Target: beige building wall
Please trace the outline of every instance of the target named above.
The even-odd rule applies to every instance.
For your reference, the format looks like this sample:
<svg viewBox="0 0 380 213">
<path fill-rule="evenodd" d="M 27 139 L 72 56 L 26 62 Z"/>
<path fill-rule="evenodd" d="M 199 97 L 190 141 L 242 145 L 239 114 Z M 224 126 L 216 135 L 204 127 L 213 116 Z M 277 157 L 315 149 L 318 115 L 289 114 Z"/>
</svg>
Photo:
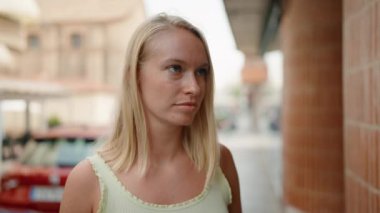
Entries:
<svg viewBox="0 0 380 213">
<path fill-rule="evenodd" d="M 13 49 L 22 49 L 25 47 L 25 43 L 23 39 L 21 38 L 24 36 L 23 31 L 23 24 L 18 21 L 12 19 L 4 16 L 0 16 L 0 32 L 1 30 L 0 37 L 0 42 L 5 44 L 9 47 Z"/>
<path fill-rule="evenodd" d="M 145 17 L 143 5 L 142 1 L 138 0 L 132 1 L 126 1 L 131 3 L 124 3 L 120 0 L 110 8 L 116 10 L 116 6 L 126 7 L 125 11 L 115 11 L 115 13 L 105 14 L 100 13 L 98 8 L 92 8 L 93 12 L 88 12 L 89 8 L 86 13 L 78 17 L 69 17 L 76 7 L 85 7 L 75 4 L 67 3 L 74 9 L 62 11 L 62 16 L 50 14 L 50 7 L 56 8 L 57 2 L 48 3 L 47 0 L 39 0 L 41 7 L 42 15 L 49 13 L 42 20 L 41 24 L 29 27 L 25 39 L 28 43 L 28 47 L 26 51 L 20 59 L 19 76 L 26 77 L 65 81 L 79 80 L 94 83 L 108 84 L 114 86 L 120 79 L 124 62 L 124 58 L 127 44 L 132 33 L 139 23 L 143 21 Z M 99 2 L 99 7 L 103 4 Z"/>
<path fill-rule="evenodd" d="M 113 85 L 119 82 L 121 78 L 122 71 L 125 61 L 126 48 L 129 40 L 133 32 L 136 28 L 141 22 L 144 18 L 145 14 L 138 10 L 133 10 L 131 14 L 130 19 L 126 19 L 121 22 L 116 23 L 112 25 L 110 25 L 107 31 L 107 37 L 109 42 L 107 46 L 108 54 L 107 63 L 107 67 L 108 73 L 106 78 L 107 83 Z M 124 27 L 128 25 L 130 27 Z"/>
<path fill-rule="evenodd" d="M 56 115 L 67 125 L 106 125 L 112 122 L 116 90 L 119 86 L 123 70 L 124 61 L 127 45 L 133 31 L 145 18 L 143 0 L 115 0 L 111 1 L 95 0 L 84 0 L 79 3 L 75 0 L 56 1 L 46 0 L 37 0 L 41 14 L 40 23 L 28 26 L 23 37 L 26 43 L 26 50 L 15 57 L 16 65 L 14 72 L 0 73 L 0 77 L 4 77 L 52 81 L 67 87 L 69 94 L 65 97 L 57 99 L 38 100 L 43 110 L 41 115 L 30 115 L 37 124 L 31 128 L 39 128 L 45 126 L 49 117 Z M 18 127 L 23 129 L 24 112 L 12 113 L 6 117 L 11 117 L 15 120 L 6 123 L 14 129 Z"/>
</svg>

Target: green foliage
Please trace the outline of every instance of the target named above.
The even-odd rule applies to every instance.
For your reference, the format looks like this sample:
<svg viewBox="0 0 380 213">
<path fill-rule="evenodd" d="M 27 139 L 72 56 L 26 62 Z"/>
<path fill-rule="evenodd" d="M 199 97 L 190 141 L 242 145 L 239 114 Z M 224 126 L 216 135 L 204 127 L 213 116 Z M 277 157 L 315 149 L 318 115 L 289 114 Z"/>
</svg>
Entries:
<svg viewBox="0 0 380 213">
<path fill-rule="evenodd" d="M 49 128 L 53 128 L 61 125 L 61 121 L 58 116 L 51 116 L 48 120 L 48 126 Z"/>
</svg>

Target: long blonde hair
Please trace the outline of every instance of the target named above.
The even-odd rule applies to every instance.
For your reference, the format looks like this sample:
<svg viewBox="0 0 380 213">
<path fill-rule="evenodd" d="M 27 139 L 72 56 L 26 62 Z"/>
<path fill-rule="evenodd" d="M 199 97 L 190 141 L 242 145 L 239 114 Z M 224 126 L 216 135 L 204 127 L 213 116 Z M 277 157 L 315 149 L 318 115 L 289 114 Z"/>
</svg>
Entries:
<svg viewBox="0 0 380 213">
<path fill-rule="evenodd" d="M 205 170 L 207 175 L 206 181 L 208 182 L 211 178 L 219 161 L 219 149 L 217 140 L 213 101 L 214 97 L 214 73 L 209 52 L 206 41 L 200 31 L 194 26 L 185 20 L 179 17 L 160 14 L 148 20 L 140 26 L 133 35 L 128 46 L 119 108 L 116 119 L 114 131 L 109 141 L 105 143 L 99 152 L 106 161 L 109 162 L 112 169 L 120 172 L 129 169 L 139 159 L 142 166 L 140 171 L 144 174 L 148 166 L 148 154 L 149 148 L 147 126 L 138 85 L 138 69 L 143 60 L 146 50 L 146 43 L 152 39 L 157 33 L 168 29 L 179 28 L 187 30 L 196 36 L 203 43 L 208 59 L 210 66 L 210 70 L 206 82 L 206 90 L 204 100 L 191 125 L 184 127 L 184 148 L 199 170 Z"/>
</svg>

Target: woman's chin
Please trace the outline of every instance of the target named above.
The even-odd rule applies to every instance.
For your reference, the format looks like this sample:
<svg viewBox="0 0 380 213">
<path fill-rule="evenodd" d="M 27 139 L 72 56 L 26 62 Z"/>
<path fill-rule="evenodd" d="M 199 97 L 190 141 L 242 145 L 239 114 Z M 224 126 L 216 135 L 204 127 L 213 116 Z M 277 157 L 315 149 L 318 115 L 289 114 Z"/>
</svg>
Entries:
<svg viewBox="0 0 380 213">
<path fill-rule="evenodd" d="M 192 125 L 192 124 L 194 120 L 194 118 L 192 117 L 190 118 L 189 116 L 188 118 L 184 118 L 178 119 L 175 121 L 173 121 L 173 124 L 180 126 L 188 126 Z"/>
</svg>

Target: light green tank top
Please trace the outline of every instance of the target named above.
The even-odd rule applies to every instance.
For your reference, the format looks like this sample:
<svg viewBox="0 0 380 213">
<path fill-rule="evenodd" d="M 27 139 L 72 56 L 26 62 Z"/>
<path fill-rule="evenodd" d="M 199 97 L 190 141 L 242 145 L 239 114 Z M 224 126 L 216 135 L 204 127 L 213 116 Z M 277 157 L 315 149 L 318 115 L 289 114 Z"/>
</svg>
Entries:
<svg viewBox="0 0 380 213">
<path fill-rule="evenodd" d="M 228 213 L 227 205 L 232 202 L 232 196 L 229 184 L 220 167 L 217 167 L 215 176 L 199 195 L 189 200 L 179 203 L 167 205 L 148 203 L 138 198 L 126 189 L 118 179 L 115 174 L 111 169 L 98 154 L 88 157 L 90 161 L 93 169 L 98 178 L 101 192 L 98 213 L 144 213 L 165 212 L 188 213 L 200 213 L 204 212 L 211 213 Z"/>
</svg>

